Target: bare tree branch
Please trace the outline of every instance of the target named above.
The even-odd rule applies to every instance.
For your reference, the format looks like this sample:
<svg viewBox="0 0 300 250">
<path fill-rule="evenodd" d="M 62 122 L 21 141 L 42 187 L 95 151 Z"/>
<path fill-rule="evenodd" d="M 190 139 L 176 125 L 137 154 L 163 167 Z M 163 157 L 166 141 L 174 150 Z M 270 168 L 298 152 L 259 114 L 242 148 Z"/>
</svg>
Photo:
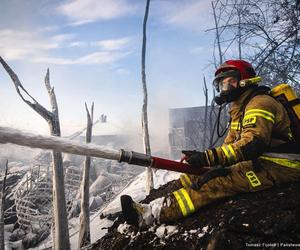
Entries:
<svg viewBox="0 0 300 250">
<path fill-rule="evenodd" d="M 90 222 L 89 199 L 89 185 L 90 175 L 91 157 L 87 156 L 85 160 L 85 166 L 84 166 L 82 182 L 81 187 L 81 202 L 80 225 L 79 236 L 78 247 L 79 249 L 91 243 L 90 230 Z M 94 104 L 93 102 L 91 108 L 91 112 L 89 112 L 86 102 L 85 105 L 87 115 L 87 119 L 86 142 L 90 143 L 92 139 L 93 116 L 94 108 Z"/>
<path fill-rule="evenodd" d="M 52 119 L 52 114 L 47 110 L 32 97 L 23 86 L 19 80 L 18 76 L 15 73 L 4 60 L 1 56 L 0 58 L 0 62 L 9 75 L 13 82 L 15 87 L 18 94 L 25 103 L 26 103 L 32 108 L 39 114 L 48 122 Z M 26 98 L 22 95 L 21 90 L 33 101 L 31 102 L 30 100 L 24 99 Z"/>
<path fill-rule="evenodd" d="M 67 217 L 65 196 L 64 187 L 64 174 L 62 156 L 61 152 L 56 152 L 55 149 L 52 153 L 53 163 L 53 212 L 55 229 L 52 230 L 54 239 L 53 240 L 53 249 L 64 249 L 69 250 L 70 248 L 68 225 Z M 26 103 L 46 120 L 49 126 L 51 134 L 57 136 L 61 136 L 57 102 L 56 103 L 56 98 L 53 87 L 52 89 L 50 83 L 49 68 L 47 71 L 45 79 L 45 86 L 49 94 L 52 112 L 49 111 L 36 101 L 27 91 L 20 82 L 18 77 L 5 61 L 0 57 L 0 61 L 4 68 L 7 72 L 11 78 L 15 86 L 17 92 L 21 99 Z M 21 93 L 20 89 L 30 97 L 31 101 L 25 99 Z"/>
<path fill-rule="evenodd" d="M 4 211 L 5 207 L 6 191 L 6 182 L 8 171 L 8 161 L 7 159 L 5 169 L 5 173 L 2 182 L 2 188 L 1 197 L 0 214 L 0 250 L 5 250 L 5 239 L 4 222 Z"/>
<path fill-rule="evenodd" d="M 148 16 L 150 3 L 150 0 L 147 0 L 146 5 L 144 18 L 143 25 L 143 34 L 142 53 L 142 57 L 141 72 L 142 76 L 143 96 L 142 117 L 142 121 L 143 137 L 145 153 L 151 155 L 150 140 L 149 136 L 148 121 L 147 107 L 148 103 L 148 97 L 146 81 L 145 65 L 146 49 L 146 43 L 147 39 L 146 32 Z M 147 171 L 147 185 L 146 187 L 148 194 L 152 188 L 153 190 L 153 173 L 151 167 L 149 166 L 146 171 Z"/>
</svg>

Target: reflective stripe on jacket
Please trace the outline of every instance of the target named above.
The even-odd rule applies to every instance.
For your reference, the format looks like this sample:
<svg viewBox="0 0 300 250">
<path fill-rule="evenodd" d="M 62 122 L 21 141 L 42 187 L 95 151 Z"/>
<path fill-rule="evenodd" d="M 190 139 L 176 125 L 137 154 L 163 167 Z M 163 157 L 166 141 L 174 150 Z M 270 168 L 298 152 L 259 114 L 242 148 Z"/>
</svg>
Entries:
<svg viewBox="0 0 300 250">
<path fill-rule="evenodd" d="M 208 157 L 211 163 L 226 166 L 232 165 L 238 162 L 256 159 L 264 153 L 266 149 L 281 145 L 292 139 L 290 128 L 290 120 L 286 111 L 282 104 L 277 101 L 269 95 L 256 95 L 250 100 L 244 109 L 244 114 L 243 111 L 243 106 L 246 99 L 251 94 L 252 90 L 248 90 L 236 101 L 232 103 L 230 111 L 231 120 L 232 120 L 230 129 L 223 145 L 212 150 L 208 150 Z M 273 136 L 275 135 L 281 135 L 281 139 L 277 139 Z M 286 140 L 282 140 L 283 137 Z"/>
<path fill-rule="evenodd" d="M 270 161 L 278 165 L 284 166 L 286 167 L 298 169 L 300 170 L 300 154 L 287 154 L 269 153 L 264 153 L 259 159 Z"/>
</svg>

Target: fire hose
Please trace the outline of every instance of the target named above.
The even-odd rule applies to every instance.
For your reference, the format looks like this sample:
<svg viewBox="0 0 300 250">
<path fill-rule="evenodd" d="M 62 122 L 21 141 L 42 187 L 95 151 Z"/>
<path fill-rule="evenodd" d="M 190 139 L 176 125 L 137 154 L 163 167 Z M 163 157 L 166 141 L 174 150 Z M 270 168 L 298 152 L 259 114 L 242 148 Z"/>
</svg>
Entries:
<svg viewBox="0 0 300 250">
<path fill-rule="evenodd" d="M 185 173 L 196 175 L 201 175 L 211 169 L 207 167 L 199 168 L 201 167 L 193 167 L 185 163 L 166 159 L 132 151 L 118 150 L 109 149 L 92 143 L 85 143 L 54 136 L 49 136 L 23 132 L 19 130 L 5 127 L 0 127 L 0 143 L 3 144 L 9 143 L 34 148 L 38 148 L 48 150 L 53 150 L 57 152 L 61 152 L 80 155 L 100 158 L 104 159 L 115 160 L 145 167 L 151 166 L 152 168 L 168 170 Z"/>
</svg>

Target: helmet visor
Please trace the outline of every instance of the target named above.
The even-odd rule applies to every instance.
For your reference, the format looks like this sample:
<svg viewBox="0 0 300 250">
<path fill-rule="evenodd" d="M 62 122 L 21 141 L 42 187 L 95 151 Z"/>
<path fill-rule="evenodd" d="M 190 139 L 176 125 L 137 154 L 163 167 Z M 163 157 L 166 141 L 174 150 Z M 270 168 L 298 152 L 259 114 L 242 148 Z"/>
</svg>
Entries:
<svg viewBox="0 0 300 250">
<path fill-rule="evenodd" d="M 213 84 L 217 92 L 223 92 L 230 91 L 232 88 L 235 82 L 239 82 L 240 78 L 240 74 L 238 71 L 234 70 L 229 70 L 231 71 L 227 71 L 219 73 L 215 78 L 213 82 Z"/>
</svg>

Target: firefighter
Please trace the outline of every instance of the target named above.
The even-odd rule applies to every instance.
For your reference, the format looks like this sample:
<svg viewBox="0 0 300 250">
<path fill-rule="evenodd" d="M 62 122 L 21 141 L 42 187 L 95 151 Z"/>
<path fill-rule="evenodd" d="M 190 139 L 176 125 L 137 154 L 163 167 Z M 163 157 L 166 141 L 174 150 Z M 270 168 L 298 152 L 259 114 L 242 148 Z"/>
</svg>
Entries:
<svg viewBox="0 0 300 250">
<path fill-rule="evenodd" d="M 135 203 L 128 194 L 121 197 L 122 212 L 126 221 L 130 224 L 138 226 L 150 225 L 155 222 L 162 223 L 176 220 L 187 216 L 205 205 L 222 198 L 232 196 L 240 193 L 261 191 L 287 182 L 300 181 L 300 172 L 299 145 L 297 146 L 290 129 L 290 120 L 286 110 L 282 104 L 269 95 L 267 87 L 257 85 L 260 80 L 251 64 L 243 60 L 229 60 L 219 66 L 215 73 L 214 86 L 220 94 L 216 98 L 216 103 L 220 105 L 230 103 L 230 128 L 222 146 L 209 149 L 203 152 L 197 151 L 183 151 L 185 161 L 193 167 L 200 167 L 208 166 L 213 169 L 198 179 L 194 176 L 182 175 L 180 179 L 181 187 L 173 192 L 146 204 Z"/>
</svg>

